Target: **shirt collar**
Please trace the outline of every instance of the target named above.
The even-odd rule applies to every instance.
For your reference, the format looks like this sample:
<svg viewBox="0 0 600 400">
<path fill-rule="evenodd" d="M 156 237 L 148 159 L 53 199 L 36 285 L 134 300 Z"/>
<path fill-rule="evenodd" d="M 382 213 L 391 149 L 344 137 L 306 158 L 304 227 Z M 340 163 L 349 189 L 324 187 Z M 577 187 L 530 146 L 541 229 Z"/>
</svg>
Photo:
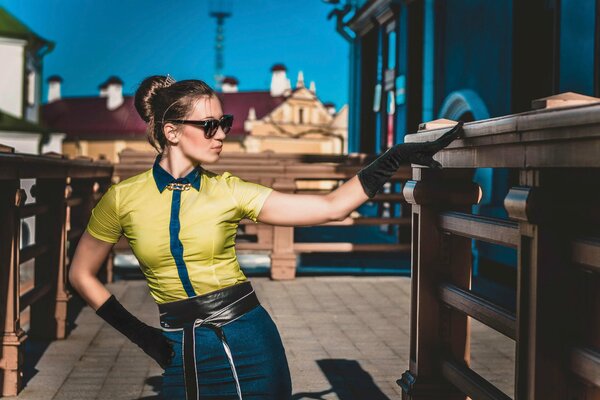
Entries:
<svg viewBox="0 0 600 400">
<path fill-rule="evenodd" d="M 154 162 L 152 170 L 153 176 L 158 189 L 162 193 L 168 184 L 173 182 L 182 183 L 190 183 L 198 192 L 200 188 L 201 170 L 200 164 L 198 165 L 189 173 L 185 177 L 176 179 L 160 166 L 159 162 L 161 158 L 161 154 L 158 154 Z"/>
</svg>

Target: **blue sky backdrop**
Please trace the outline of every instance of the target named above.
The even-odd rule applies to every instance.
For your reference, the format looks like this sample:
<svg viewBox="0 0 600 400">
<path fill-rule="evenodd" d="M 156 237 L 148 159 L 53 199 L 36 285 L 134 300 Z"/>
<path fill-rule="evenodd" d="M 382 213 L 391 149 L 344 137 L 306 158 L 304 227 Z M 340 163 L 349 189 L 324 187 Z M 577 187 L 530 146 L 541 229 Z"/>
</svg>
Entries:
<svg viewBox="0 0 600 400">
<path fill-rule="evenodd" d="M 213 85 L 215 58 L 214 43 L 216 32 L 215 20 L 209 17 L 210 0 L 94 0 L 0 0 L 2 6 L 41 36 L 56 43 L 56 49 L 44 58 L 44 79 L 56 73 L 64 78 L 62 93 L 63 97 L 96 95 L 100 84 L 112 74 L 124 79 L 124 93 L 132 94 L 141 80 L 149 75 L 170 73 L 175 79 L 195 78 L 204 80 Z M 327 20 L 327 15 L 333 8 L 319 0 L 230 0 L 233 16 L 225 21 L 224 74 L 238 78 L 240 90 L 268 90 L 270 83 L 270 67 L 276 63 L 284 63 L 288 69 L 288 76 L 295 86 L 298 70 L 303 70 L 307 86 L 312 79 L 316 82 L 318 96 L 324 101 L 333 101 L 338 108 L 348 102 L 348 43 L 336 33 L 334 20 Z M 44 102 L 46 98 L 46 82 L 44 88 Z"/>
</svg>

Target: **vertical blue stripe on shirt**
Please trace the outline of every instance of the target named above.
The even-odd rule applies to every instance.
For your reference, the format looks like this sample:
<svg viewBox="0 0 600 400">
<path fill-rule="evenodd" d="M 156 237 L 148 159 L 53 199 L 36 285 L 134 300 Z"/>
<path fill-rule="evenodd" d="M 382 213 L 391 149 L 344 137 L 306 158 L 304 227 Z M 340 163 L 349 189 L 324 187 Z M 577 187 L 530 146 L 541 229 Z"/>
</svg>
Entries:
<svg viewBox="0 0 600 400">
<path fill-rule="evenodd" d="M 197 296 L 190 280 L 183 256 L 183 246 L 179 238 L 180 227 L 179 212 L 180 210 L 181 190 L 173 190 L 173 195 L 172 199 L 170 223 L 169 229 L 170 235 L 170 249 L 176 264 L 178 273 L 186 294 L 190 297 Z"/>
</svg>

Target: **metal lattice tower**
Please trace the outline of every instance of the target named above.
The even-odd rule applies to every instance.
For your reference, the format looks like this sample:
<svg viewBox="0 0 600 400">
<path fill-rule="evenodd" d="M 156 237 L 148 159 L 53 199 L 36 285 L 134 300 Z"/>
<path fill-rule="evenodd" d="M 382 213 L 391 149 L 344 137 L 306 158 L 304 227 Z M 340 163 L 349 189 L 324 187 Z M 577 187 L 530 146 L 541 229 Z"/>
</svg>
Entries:
<svg viewBox="0 0 600 400">
<path fill-rule="evenodd" d="M 215 86 L 219 91 L 221 88 L 222 80 L 224 76 L 223 74 L 224 66 L 224 27 L 225 19 L 232 16 L 231 7 L 231 0 L 211 0 L 211 5 L 209 14 L 211 18 L 215 18 L 216 22 L 215 53 L 215 72 L 214 76 Z"/>
</svg>

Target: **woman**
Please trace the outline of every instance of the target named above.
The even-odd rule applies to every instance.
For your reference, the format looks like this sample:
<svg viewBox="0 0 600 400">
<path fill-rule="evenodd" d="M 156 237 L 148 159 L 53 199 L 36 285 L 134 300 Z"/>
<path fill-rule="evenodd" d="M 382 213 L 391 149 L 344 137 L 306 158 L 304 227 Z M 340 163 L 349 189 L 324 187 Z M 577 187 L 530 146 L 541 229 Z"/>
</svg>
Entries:
<svg viewBox="0 0 600 400">
<path fill-rule="evenodd" d="M 149 141 L 159 152 L 152 168 L 112 186 L 103 196 L 94 209 L 85 233 L 81 237 L 72 262 L 69 277 L 71 284 L 100 316 L 135 343 L 164 369 L 162 395 L 168 399 L 286 399 L 291 397 L 291 381 L 284 349 L 273 321 L 259 303 L 249 282 L 241 271 L 235 256 L 234 241 L 238 223 L 243 217 L 269 224 L 289 226 L 314 225 L 344 218 L 378 191 L 402 163 L 410 162 L 437 168 L 441 166 L 431 157 L 458 136 L 461 123 L 434 142 L 395 145 L 336 190 L 326 195 L 285 194 L 261 185 L 243 181 L 227 172 L 219 175 L 204 169 L 202 165 L 216 162 L 234 117 L 223 113 L 221 105 L 214 91 L 201 80 L 174 81 L 171 77 L 152 76 L 142 82 L 135 95 L 136 108 L 148 126 Z M 147 280 L 150 291 L 159 308 L 161 329 L 148 326 L 129 313 L 96 277 L 96 272 L 122 234 L 126 236 Z"/>
</svg>

